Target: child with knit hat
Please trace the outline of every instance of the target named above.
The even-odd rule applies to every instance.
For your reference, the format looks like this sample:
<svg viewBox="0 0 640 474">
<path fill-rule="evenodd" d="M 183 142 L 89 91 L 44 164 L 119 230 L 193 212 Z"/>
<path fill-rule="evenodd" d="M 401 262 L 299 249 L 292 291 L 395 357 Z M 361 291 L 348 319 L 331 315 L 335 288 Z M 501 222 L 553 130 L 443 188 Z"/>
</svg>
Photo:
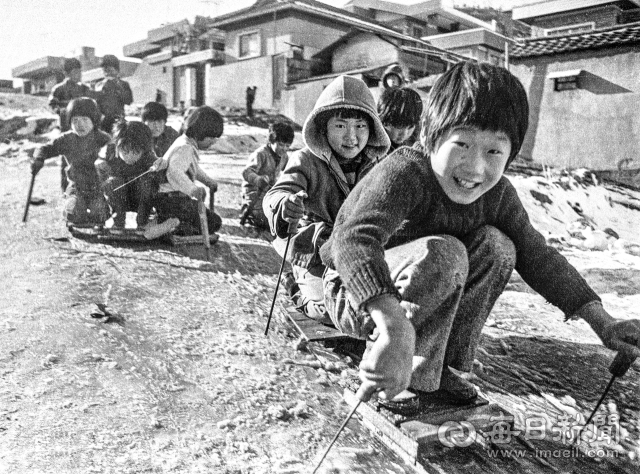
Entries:
<svg viewBox="0 0 640 474">
<path fill-rule="evenodd" d="M 67 163 L 67 177 L 69 182 L 65 194 L 66 198 L 63 214 L 68 222 L 77 225 L 103 225 L 108 215 L 108 207 L 101 189 L 95 165 L 99 150 L 111 140 L 109 135 L 97 129 L 100 118 L 100 114 L 96 102 L 90 98 L 83 97 L 72 100 L 67 107 L 67 115 L 72 128 L 49 143 L 36 150 L 31 166 L 32 173 L 37 174 L 43 166 L 46 159 L 62 155 L 62 159 Z"/>
<path fill-rule="evenodd" d="M 287 289 L 297 302 L 298 308 L 311 318 L 329 323 L 324 304 L 322 278 L 325 269 L 318 252 L 323 243 L 329 238 L 339 209 L 353 188 L 386 154 L 391 143 L 376 112 L 375 100 L 365 83 L 360 79 L 349 76 L 339 76 L 324 89 L 303 126 L 303 138 L 306 145 L 302 150 L 293 153 L 277 182 L 268 192 L 263 201 L 263 208 L 272 232 L 277 238 L 274 242 L 275 249 L 292 264 L 294 278 L 298 288 L 297 294 L 294 285 Z M 291 231 L 292 235 L 287 256 L 283 255 L 287 237 Z"/>
</svg>

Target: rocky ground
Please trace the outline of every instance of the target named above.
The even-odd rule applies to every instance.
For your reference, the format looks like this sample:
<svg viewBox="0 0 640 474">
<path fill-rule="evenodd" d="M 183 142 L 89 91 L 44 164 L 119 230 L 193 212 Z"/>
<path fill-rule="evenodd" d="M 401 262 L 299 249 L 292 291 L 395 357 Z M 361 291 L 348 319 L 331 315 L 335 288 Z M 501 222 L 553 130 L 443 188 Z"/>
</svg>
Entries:
<svg viewBox="0 0 640 474">
<path fill-rule="evenodd" d="M 47 202 L 30 208 L 28 224 L 21 223 L 29 180 L 28 160 L 33 147 L 58 132 L 41 124 L 43 135 L 22 128 L 0 143 L 0 276 L 5 285 L 0 295 L 0 473 L 141 473 L 145 472 L 208 473 L 308 473 L 346 415 L 349 407 L 341 400 L 341 382 L 356 373 L 352 350 L 336 351 L 314 345 L 316 357 L 298 344 L 297 336 L 283 320 L 280 307 L 268 338 L 263 334 L 280 260 L 270 246 L 270 235 L 239 226 L 240 189 L 239 172 L 249 152 L 265 140 L 266 131 L 231 119 L 217 148 L 203 157 L 203 166 L 221 182 L 215 209 L 223 216 L 223 227 L 209 263 L 200 247 L 180 248 L 157 244 L 109 244 L 71 238 L 60 219 L 59 173 L 55 160 L 38 174 L 34 194 Z M 613 357 L 582 321 L 563 322 L 563 316 L 515 275 L 488 321 L 472 379 L 487 398 L 515 414 L 517 431 L 509 439 L 481 438 L 468 447 L 441 447 L 423 454 L 417 467 L 409 466 L 364 429 L 355 416 L 318 472 L 349 473 L 472 472 L 639 472 L 640 409 L 639 365 L 615 384 L 601 411 L 604 420 L 617 420 L 613 441 L 599 440 L 595 457 L 534 455 L 539 449 L 566 449 L 562 421 L 591 412 L 609 378 L 606 368 Z M 520 173 L 511 175 L 535 224 L 588 279 L 614 317 L 640 318 L 639 192 L 602 183 L 590 173 Z M 0 120 L 17 115 L 47 117 L 42 102 L 27 103 L 0 95 Z M 547 436 L 537 439 L 528 428 L 542 416 L 546 420 Z M 103 304 L 112 316 L 104 316 Z"/>
</svg>

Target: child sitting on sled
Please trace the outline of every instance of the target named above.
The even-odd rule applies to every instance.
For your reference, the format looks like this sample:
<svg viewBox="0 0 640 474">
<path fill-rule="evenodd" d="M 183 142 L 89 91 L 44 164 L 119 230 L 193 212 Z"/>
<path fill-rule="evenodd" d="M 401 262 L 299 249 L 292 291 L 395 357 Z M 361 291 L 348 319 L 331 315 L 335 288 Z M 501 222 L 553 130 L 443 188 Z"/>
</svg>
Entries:
<svg viewBox="0 0 640 474">
<path fill-rule="evenodd" d="M 485 320 L 515 270 L 531 287 L 564 312 L 568 319 L 583 318 L 608 348 L 640 355 L 640 320 L 615 320 L 603 309 L 600 299 L 571 264 L 533 227 L 515 189 L 503 173 L 519 152 L 527 130 L 529 106 L 524 88 L 515 76 L 502 67 L 468 61 L 456 64 L 439 78 L 430 92 L 419 145 L 399 149 L 371 171 L 349 195 L 339 213 L 329 242 L 321 248 L 322 261 L 329 267 L 324 279 L 326 308 L 335 326 L 349 335 L 370 341 L 360 367 L 361 385 L 357 394 L 363 401 L 375 394 L 388 401 L 408 387 L 418 400 L 441 399 L 460 404 L 472 403 L 478 395 L 474 386 L 451 370 L 470 372 Z M 405 399 L 387 402 L 399 410 L 407 406 Z"/>
<path fill-rule="evenodd" d="M 90 98 L 83 97 L 74 99 L 68 104 L 66 113 L 71 129 L 52 141 L 36 150 L 31 165 L 31 170 L 34 175 L 38 173 L 44 165 L 45 160 L 61 155 L 67 164 L 66 170 L 68 183 L 65 193 L 65 201 L 63 215 L 68 224 L 80 226 L 102 226 L 108 217 L 108 206 L 102 191 L 95 165 L 99 157 L 99 150 L 109 142 L 111 137 L 97 128 L 100 121 L 100 114 L 96 102 Z"/>
<path fill-rule="evenodd" d="M 294 138 L 294 130 L 290 124 L 282 122 L 270 124 L 268 143 L 255 150 L 249 157 L 248 162 L 242 173 L 243 180 L 242 185 L 242 192 L 243 204 L 240 217 L 242 225 L 246 221 L 258 228 L 268 229 L 269 225 L 262 209 L 262 202 L 265 195 L 275 183 L 277 176 L 282 170 L 288 159 L 287 152 Z"/>
</svg>

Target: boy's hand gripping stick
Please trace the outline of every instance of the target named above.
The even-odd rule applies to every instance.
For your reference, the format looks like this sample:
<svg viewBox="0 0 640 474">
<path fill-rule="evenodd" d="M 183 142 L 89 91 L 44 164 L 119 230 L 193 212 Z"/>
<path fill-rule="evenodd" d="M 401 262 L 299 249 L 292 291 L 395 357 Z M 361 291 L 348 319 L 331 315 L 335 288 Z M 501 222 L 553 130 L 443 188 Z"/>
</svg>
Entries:
<svg viewBox="0 0 640 474">
<path fill-rule="evenodd" d="M 624 376 L 633 363 L 636 359 L 636 356 L 627 352 L 620 351 L 618 353 L 609 367 L 609 371 L 612 375 L 612 376 L 602 395 L 596 405 L 586 422 L 581 428 L 577 434 L 576 438 L 574 439 L 574 443 L 579 439 L 582 431 L 592 420 L 603 401 L 606 397 L 613 383 L 616 378 Z"/>
<path fill-rule="evenodd" d="M 264 335 L 267 336 L 269 328 L 278 291 L 282 274 L 286 261 L 288 250 L 292 236 L 295 232 L 297 224 L 295 226 L 290 222 L 287 231 L 287 237 L 282 263 L 279 272 L 269 314 L 265 331 Z M 304 191 L 300 191 L 295 196 L 304 199 L 308 196 Z"/>
</svg>

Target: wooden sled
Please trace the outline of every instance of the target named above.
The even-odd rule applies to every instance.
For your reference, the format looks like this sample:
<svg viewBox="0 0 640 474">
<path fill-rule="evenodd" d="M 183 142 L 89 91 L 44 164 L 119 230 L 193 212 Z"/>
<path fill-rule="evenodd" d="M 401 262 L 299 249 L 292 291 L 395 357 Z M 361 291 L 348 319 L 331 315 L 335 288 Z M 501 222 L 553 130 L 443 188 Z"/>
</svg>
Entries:
<svg viewBox="0 0 640 474">
<path fill-rule="evenodd" d="M 169 234 L 169 240 L 173 246 L 188 245 L 202 245 L 203 241 L 203 235 L 180 236 L 173 234 Z M 210 244 L 215 244 L 219 239 L 219 235 L 215 233 L 211 233 L 209 237 Z"/>
<path fill-rule="evenodd" d="M 111 228 L 105 228 L 97 229 L 92 226 L 87 226 L 67 224 L 67 229 L 74 237 L 85 238 L 93 238 L 104 241 L 115 241 L 138 242 L 150 242 L 150 240 L 146 239 L 141 231 L 133 229 L 126 229 L 116 232 L 112 232 Z"/>
<path fill-rule="evenodd" d="M 467 446 L 473 443 L 473 439 L 482 438 L 482 432 L 504 429 L 514 431 L 514 416 L 496 404 L 478 396 L 475 403 L 463 406 L 450 404 L 444 401 L 435 401 L 422 408 L 417 415 L 408 417 L 395 414 L 378 405 L 375 399 L 361 404 L 356 411 L 361 415 L 363 425 L 410 465 L 418 467 L 420 459 L 439 447 Z M 359 400 L 351 388 L 345 388 L 343 398 L 353 408 Z"/>
<path fill-rule="evenodd" d="M 298 332 L 301 338 L 308 342 L 319 341 L 330 341 L 351 339 L 345 335 L 335 328 L 331 326 L 327 326 L 316 321 L 306 316 L 297 310 L 292 306 L 285 307 L 281 305 L 281 310 L 293 326 Z"/>
</svg>

